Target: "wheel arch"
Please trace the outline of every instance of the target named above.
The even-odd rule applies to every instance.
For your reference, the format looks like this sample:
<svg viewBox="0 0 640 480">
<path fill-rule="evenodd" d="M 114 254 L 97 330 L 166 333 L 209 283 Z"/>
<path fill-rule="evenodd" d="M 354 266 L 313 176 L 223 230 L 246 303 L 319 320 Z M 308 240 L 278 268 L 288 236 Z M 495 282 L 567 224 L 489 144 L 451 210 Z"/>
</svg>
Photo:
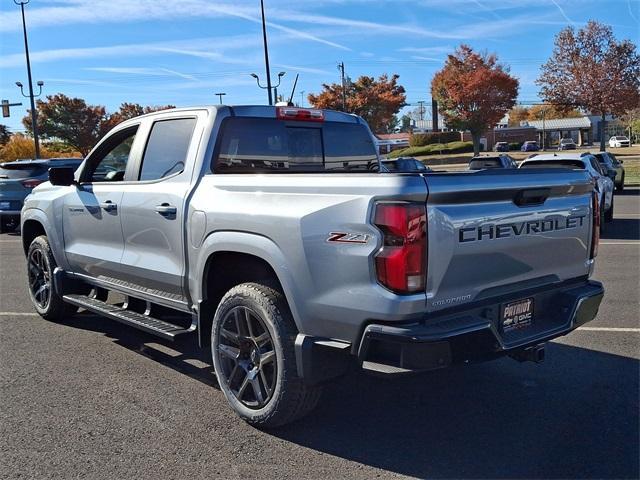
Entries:
<svg viewBox="0 0 640 480">
<path fill-rule="evenodd" d="M 244 232 L 214 232 L 207 237 L 200 248 L 191 270 L 192 274 L 189 279 L 193 302 L 201 306 L 201 320 L 211 320 L 221 298 L 233 286 L 247 282 L 266 283 L 280 290 L 285 297 L 298 331 L 302 332 L 299 311 L 294 298 L 299 298 L 296 285 L 293 281 L 286 257 L 273 241 L 263 236 Z M 201 325 L 202 334 L 206 332 L 206 325 Z"/>
</svg>

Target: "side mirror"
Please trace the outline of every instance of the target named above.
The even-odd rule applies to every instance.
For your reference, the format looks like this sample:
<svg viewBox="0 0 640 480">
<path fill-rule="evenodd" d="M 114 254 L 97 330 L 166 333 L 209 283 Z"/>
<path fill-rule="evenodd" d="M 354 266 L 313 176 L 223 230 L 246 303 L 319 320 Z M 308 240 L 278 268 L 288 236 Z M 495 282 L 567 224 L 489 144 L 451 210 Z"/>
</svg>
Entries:
<svg viewBox="0 0 640 480">
<path fill-rule="evenodd" d="M 52 185 L 61 186 L 69 186 L 75 183 L 74 173 L 74 169 L 70 167 L 53 167 L 48 170 L 49 176 L 49 180 Z"/>
</svg>

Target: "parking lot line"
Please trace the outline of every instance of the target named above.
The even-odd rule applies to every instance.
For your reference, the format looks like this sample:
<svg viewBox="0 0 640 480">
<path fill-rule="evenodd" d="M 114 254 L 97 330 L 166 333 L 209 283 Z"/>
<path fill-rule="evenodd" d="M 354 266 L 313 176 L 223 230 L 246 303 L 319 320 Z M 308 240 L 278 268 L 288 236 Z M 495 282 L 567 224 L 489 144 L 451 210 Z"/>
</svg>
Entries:
<svg viewBox="0 0 640 480">
<path fill-rule="evenodd" d="M 640 328 L 626 327 L 580 327 L 576 330 L 583 331 L 606 332 L 627 332 L 640 333 Z"/>
<path fill-rule="evenodd" d="M 640 240 L 633 240 L 631 241 L 601 241 L 600 240 L 599 245 L 640 245 Z"/>
<path fill-rule="evenodd" d="M 23 312 L 0 312 L 0 316 L 38 316 L 38 314 L 34 312 L 33 313 Z"/>
</svg>

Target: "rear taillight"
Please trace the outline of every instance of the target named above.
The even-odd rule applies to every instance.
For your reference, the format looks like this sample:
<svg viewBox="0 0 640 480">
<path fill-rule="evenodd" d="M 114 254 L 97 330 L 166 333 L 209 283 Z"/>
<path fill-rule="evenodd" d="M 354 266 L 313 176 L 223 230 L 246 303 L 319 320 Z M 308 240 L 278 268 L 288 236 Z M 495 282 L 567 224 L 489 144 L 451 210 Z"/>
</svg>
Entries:
<svg viewBox="0 0 640 480">
<path fill-rule="evenodd" d="M 29 188 L 31 189 L 40 184 L 43 183 L 43 180 L 35 179 L 28 179 L 21 182 L 22 184 L 25 188 Z"/>
<path fill-rule="evenodd" d="M 314 109 L 304 109 L 293 107 L 277 107 L 276 112 L 277 119 L 286 120 L 311 121 L 320 122 L 324 121 L 324 113 L 322 110 Z"/>
<path fill-rule="evenodd" d="M 593 191 L 592 198 L 592 234 L 590 254 L 590 259 L 594 259 L 597 255 L 598 250 L 598 246 L 600 238 L 600 222 L 602 221 L 600 213 L 600 207 L 597 193 Z"/>
<path fill-rule="evenodd" d="M 424 291 L 425 287 L 427 268 L 427 223 L 426 210 L 424 204 L 400 203 L 378 203 L 375 208 L 374 223 L 381 231 L 383 235 L 382 247 L 376 255 L 375 260 L 377 279 L 380 284 L 397 293 L 406 294 Z"/>
</svg>

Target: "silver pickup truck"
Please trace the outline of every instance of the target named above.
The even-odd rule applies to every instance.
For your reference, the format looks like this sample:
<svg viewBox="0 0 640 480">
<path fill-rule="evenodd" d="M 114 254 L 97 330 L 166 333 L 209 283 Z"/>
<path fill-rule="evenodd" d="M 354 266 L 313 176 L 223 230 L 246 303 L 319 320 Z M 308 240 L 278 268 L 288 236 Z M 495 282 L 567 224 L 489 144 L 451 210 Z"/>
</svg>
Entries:
<svg viewBox="0 0 640 480">
<path fill-rule="evenodd" d="M 595 317 L 604 292 L 601 284 L 590 280 L 599 239 L 599 207 L 588 172 L 559 169 L 485 170 L 454 173 L 382 173 L 371 132 L 360 117 L 335 111 L 263 106 L 220 106 L 162 111 L 123 122 L 102 139 L 78 169 L 51 168 L 48 179 L 27 198 L 22 212 L 22 238 L 27 261 L 29 291 L 36 311 L 46 319 L 61 320 L 82 308 L 169 340 L 187 337 L 210 351 L 219 386 L 234 411 L 247 422 L 264 427 L 278 426 L 304 416 L 317 404 L 323 384 L 354 366 L 383 375 L 419 372 L 509 355 L 520 360 L 543 360 L 543 342 L 565 334 Z"/>
</svg>

